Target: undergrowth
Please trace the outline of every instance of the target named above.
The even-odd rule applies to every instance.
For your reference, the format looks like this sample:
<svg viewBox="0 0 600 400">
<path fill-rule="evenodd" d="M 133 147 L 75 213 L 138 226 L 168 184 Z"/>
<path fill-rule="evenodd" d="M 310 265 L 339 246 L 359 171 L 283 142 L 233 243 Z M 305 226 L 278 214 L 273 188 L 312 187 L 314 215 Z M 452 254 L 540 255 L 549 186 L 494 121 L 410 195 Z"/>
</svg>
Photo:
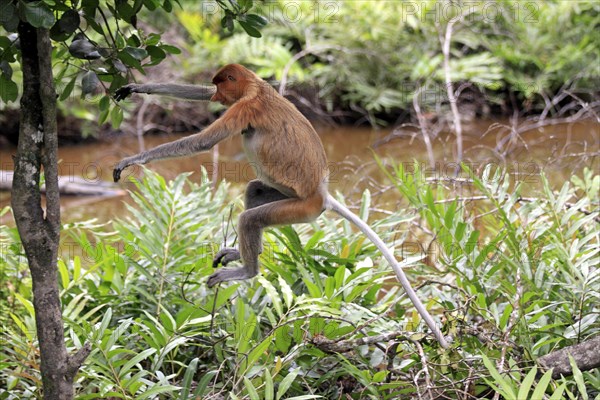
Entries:
<svg viewBox="0 0 600 400">
<path fill-rule="evenodd" d="M 574 377 L 553 379 L 536 364 L 537 357 L 599 334 L 599 177 L 588 170 L 555 191 L 542 174 L 534 197 L 522 197 L 520 184 L 502 170 L 462 171 L 460 179 L 427 179 L 417 166 L 382 166 L 407 203 L 388 216 L 371 223 L 408 266 L 406 270 L 416 290 L 453 344 L 445 351 L 434 340 L 374 247 L 345 222 L 326 214 L 315 223 L 269 230 L 265 237 L 261 276 L 249 281 L 224 284 L 212 291 L 204 285 L 212 270 L 212 256 L 222 245 L 235 245 L 234 217 L 242 206 L 237 200 L 232 214 L 224 184 L 214 191 L 204 173 L 201 185 L 192 183 L 183 174 L 170 183 L 148 170 L 137 186 L 128 218 L 103 226 L 90 221 L 63 226 L 59 276 L 68 348 L 75 349 L 90 341 L 93 350 L 76 379 L 77 399 L 288 399 L 515 398 L 593 398 L 600 390 L 600 372 L 575 370 Z M 31 281 L 16 229 L 2 225 L 0 229 L 1 322 L 3 327 L 0 351 L 0 399 L 39 399 L 41 384 L 31 293 Z M 370 194 L 364 192 L 361 218 L 369 218 Z"/>
</svg>

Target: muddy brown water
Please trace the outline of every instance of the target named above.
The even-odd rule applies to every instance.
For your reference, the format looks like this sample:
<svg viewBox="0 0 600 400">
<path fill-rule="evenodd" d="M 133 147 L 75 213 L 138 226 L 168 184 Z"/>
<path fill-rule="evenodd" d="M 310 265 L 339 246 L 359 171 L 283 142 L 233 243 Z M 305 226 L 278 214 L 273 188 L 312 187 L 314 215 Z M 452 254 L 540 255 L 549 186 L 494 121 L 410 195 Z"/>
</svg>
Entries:
<svg viewBox="0 0 600 400">
<path fill-rule="evenodd" d="M 600 123 L 590 120 L 535 129 L 520 134 L 509 139 L 508 121 L 496 120 L 478 120 L 464 125 L 464 159 L 477 169 L 486 164 L 504 165 L 516 179 L 526 182 L 534 190 L 539 181 L 539 172 L 544 171 L 554 186 L 559 187 L 574 174 L 579 174 L 586 166 L 598 172 L 600 149 Z M 330 163 L 330 189 L 344 194 L 350 202 L 357 202 L 363 190 L 367 188 L 374 194 L 374 204 L 381 208 L 393 210 L 402 203 L 399 192 L 387 190 L 389 183 L 375 161 L 375 155 L 389 161 L 412 164 L 416 159 L 430 177 L 451 178 L 455 176 L 455 139 L 453 135 L 441 133 L 433 142 L 436 168 L 430 169 L 426 148 L 418 131 L 410 128 L 393 130 L 386 129 L 378 130 L 348 127 L 318 128 Z M 194 172 L 190 179 L 198 183 L 200 166 L 204 166 L 215 181 L 226 180 L 232 182 L 232 191 L 240 194 L 243 190 L 243 184 L 255 176 L 245 159 L 239 136 L 219 143 L 217 150 L 183 158 L 158 161 L 148 165 L 151 169 L 170 179 L 183 172 Z M 111 181 L 112 165 L 121 158 L 137 153 L 140 149 L 137 138 L 128 136 L 91 144 L 60 147 L 60 173 L 65 180 L 70 176 L 80 176 L 91 182 Z M 94 218 L 104 222 L 127 215 L 125 203 L 130 201 L 126 195 L 112 198 L 75 196 L 63 196 L 61 200 L 63 221 L 70 222 Z M 144 137 L 144 145 L 146 149 L 180 138 L 181 134 Z M 13 169 L 12 157 L 17 149 L 2 147 L 0 151 L 0 170 Z M 0 192 L 0 209 L 10 203 L 10 192 Z M 0 222 L 12 225 L 11 216 L 5 215 Z M 142 177 L 140 168 L 134 168 L 128 173 Z M 133 190 L 132 183 L 123 183 L 121 187 Z"/>
</svg>

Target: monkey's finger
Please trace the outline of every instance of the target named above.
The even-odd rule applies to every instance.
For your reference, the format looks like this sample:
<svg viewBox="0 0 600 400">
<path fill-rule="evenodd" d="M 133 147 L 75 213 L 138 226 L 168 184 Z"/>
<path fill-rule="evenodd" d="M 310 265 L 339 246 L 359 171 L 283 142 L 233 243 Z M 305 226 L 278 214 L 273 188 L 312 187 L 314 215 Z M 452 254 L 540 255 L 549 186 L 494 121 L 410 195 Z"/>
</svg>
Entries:
<svg viewBox="0 0 600 400">
<path fill-rule="evenodd" d="M 213 268 L 218 268 L 219 264 L 223 266 L 225 266 L 229 263 L 233 261 L 239 260 L 241 258 L 239 253 L 236 249 L 235 252 L 230 253 L 226 254 L 216 257 L 213 261 Z"/>
<path fill-rule="evenodd" d="M 207 281 L 207 286 L 210 288 L 214 287 L 217 284 L 221 282 L 221 281 L 217 275 L 213 274 L 214 275 L 211 275 Z"/>
<path fill-rule="evenodd" d="M 225 266 L 229 263 L 233 261 L 239 260 L 241 257 L 238 251 L 234 252 L 236 253 L 230 253 L 221 258 L 221 263 L 224 267 Z"/>
<path fill-rule="evenodd" d="M 238 250 L 234 248 L 223 248 L 216 254 L 213 260 L 213 268 L 217 268 L 221 264 L 224 266 L 233 261 L 238 260 L 241 258 L 240 254 Z"/>
</svg>

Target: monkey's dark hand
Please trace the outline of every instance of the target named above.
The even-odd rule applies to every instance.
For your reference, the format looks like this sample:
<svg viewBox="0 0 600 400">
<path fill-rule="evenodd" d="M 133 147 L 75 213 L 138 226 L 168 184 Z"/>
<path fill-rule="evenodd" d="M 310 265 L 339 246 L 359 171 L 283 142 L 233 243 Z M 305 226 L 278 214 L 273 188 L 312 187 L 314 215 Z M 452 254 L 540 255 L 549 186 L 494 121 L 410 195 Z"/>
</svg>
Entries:
<svg viewBox="0 0 600 400">
<path fill-rule="evenodd" d="M 118 182 L 120 180 L 122 171 L 130 165 L 130 163 L 126 161 L 128 159 L 123 159 L 114 167 L 113 172 L 113 176 L 114 182 Z"/>
<path fill-rule="evenodd" d="M 120 87 L 122 88 L 117 89 L 114 96 L 116 101 L 120 101 L 123 100 L 128 97 L 133 93 L 136 93 L 138 85 L 136 84 L 129 84 L 127 85 Z"/>
<path fill-rule="evenodd" d="M 118 182 L 120 180 L 122 169 L 115 167 L 113 171 L 113 176 L 114 182 Z"/>
</svg>

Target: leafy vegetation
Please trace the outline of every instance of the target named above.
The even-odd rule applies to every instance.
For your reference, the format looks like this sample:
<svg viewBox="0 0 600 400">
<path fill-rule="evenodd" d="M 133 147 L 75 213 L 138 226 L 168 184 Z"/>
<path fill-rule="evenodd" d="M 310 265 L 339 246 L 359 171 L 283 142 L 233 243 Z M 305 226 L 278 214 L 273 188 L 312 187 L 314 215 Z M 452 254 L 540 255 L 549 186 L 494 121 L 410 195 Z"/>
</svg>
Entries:
<svg viewBox="0 0 600 400">
<path fill-rule="evenodd" d="M 405 202 L 372 224 L 404 262 L 420 294 L 454 344 L 448 350 L 439 349 L 373 246 L 341 220 L 323 218 L 313 224 L 269 230 L 262 256 L 263 275 L 253 280 L 208 290 L 204 282 L 212 270 L 212 255 L 221 246 L 235 244 L 234 219 L 241 203 L 230 209 L 225 185 L 213 190 L 204 172 L 199 185 L 182 175 L 170 182 L 148 171 L 134 193 L 129 218 L 102 225 L 89 221 L 64 225 L 58 267 L 66 341 L 70 352 L 89 342 L 93 349 L 76 379 L 77 399 L 164 399 L 171 398 L 294 399 L 327 398 L 377 399 L 418 398 L 591 398 L 600 391 L 600 372 L 574 369 L 573 378 L 555 379 L 535 363 L 538 357 L 599 334 L 600 177 L 589 170 L 554 189 L 542 174 L 534 182 L 519 182 L 503 169 L 462 167 L 460 176 L 450 179 L 428 178 L 418 165 L 379 162 Z M 526 2 L 481 2 L 467 9 L 449 2 L 362 2 L 314 3 L 267 2 L 251 15 L 252 1 L 216 1 L 216 13 L 189 7 L 173 11 L 172 1 L 117 2 L 109 17 L 98 16 L 100 2 L 0 2 L 0 97 L 5 103 L 18 99 L 18 47 L 11 34 L 18 14 L 32 26 L 49 28 L 56 43 L 53 65 L 65 111 L 118 126 L 124 111 L 103 94 L 95 111 L 71 95 L 78 92 L 85 99 L 99 90 L 112 91 L 126 81 L 130 67 L 141 73 L 178 51 L 151 28 L 185 39 L 180 71 L 192 77 L 229 62 L 244 62 L 265 77 L 316 85 L 327 110 L 348 109 L 376 123 L 411 104 L 415 93 L 421 93 L 422 113 L 447 107 L 444 84 L 451 80 L 459 91 L 469 88 L 492 104 L 506 105 L 508 97 L 531 113 L 542 109 L 540 118 L 577 114 L 557 91 L 577 99 L 578 110 L 595 110 L 586 100 L 598 84 L 598 42 L 593 36 L 599 21 L 598 6 L 592 2 Z M 41 399 L 40 363 L 32 297 L 32 282 L 17 229 L 0 225 L 0 300 L 2 333 L 0 347 L 0 399 Z M 360 216 L 369 219 L 370 193 L 364 192 Z M 144 30 L 136 28 L 138 14 L 148 20 Z M 162 7 L 165 19 L 149 12 Z M 492 18 L 487 4 L 498 6 Z M 509 127 L 518 136 L 519 126 Z"/>
<path fill-rule="evenodd" d="M 599 5 L 594 2 L 546 1 L 449 2 L 445 1 L 396 2 L 381 3 L 369 1 L 337 2 L 288 2 L 281 0 L 253 4 L 249 1 L 204 2 L 199 6 L 195 1 L 135 2 L 141 6 L 133 11 L 127 2 L 120 2 L 115 15 L 135 26 L 120 25 L 108 15 L 107 23 L 94 21 L 95 10 L 82 14 L 89 27 L 84 33 L 101 59 L 90 59 L 89 53 L 68 59 L 70 46 L 63 42 L 76 32 L 71 21 L 73 10 L 64 10 L 52 26 L 54 39 L 64 41 L 55 49 L 55 74 L 61 100 L 69 100 L 61 109 L 65 114 L 91 121 L 119 123 L 124 112 L 106 97 L 95 98 L 94 93 L 113 92 L 130 78 L 127 68 L 144 74 L 153 66 L 167 59 L 161 68 L 174 69 L 180 80 L 196 80 L 228 62 L 245 63 L 265 78 L 294 83 L 290 86 L 302 97 L 307 86 L 316 87 L 318 95 L 308 100 L 340 115 L 377 124 L 397 119 L 400 111 L 410 109 L 413 97 L 418 90 L 425 91 L 420 100 L 425 111 L 441 113 L 447 104 L 441 37 L 450 21 L 455 25 L 451 36 L 449 65 L 455 89 L 464 94 L 458 101 L 479 104 L 477 112 L 485 113 L 482 103 L 491 107 L 494 112 L 518 109 L 532 114 L 543 110 L 555 95 L 563 90 L 583 98 L 589 98 L 600 82 L 597 66 L 600 46 L 594 35 L 600 23 Z M 8 35 L 0 38 L 0 95 L 4 102 L 16 101 L 18 93 L 18 68 L 15 64 L 16 47 Z M 90 100 L 99 107 L 100 113 L 90 112 Z M 81 2 L 83 11 L 95 2 Z M 74 95 L 80 93 L 88 100 L 77 99 Z M 137 24 L 138 15 L 145 25 Z M 44 8 L 43 2 L 33 7 Z M 177 46 L 167 43 L 164 36 Z"/>
<path fill-rule="evenodd" d="M 264 38 L 258 40 L 247 36 L 240 29 L 232 35 L 220 35 L 215 30 L 218 14 L 203 13 L 184 6 L 185 11 L 175 14 L 185 29 L 190 57 L 183 61 L 191 75 L 213 69 L 225 63 L 238 62 L 251 66 L 264 78 L 293 81 L 302 88 L 302 84 L 316 85 L 320 101 L 331 112 L 334 108 L 366 116 L 373 124 L 410 107 L 416 90 L 423 87 L 427 94 L 421 101 L 427 109 L 433 111 L 447 103 L 441 39 L 449 22 L 455 23 L 451 41 L 451 80 L 465 92 L 465 102 L 476 100 L 494 106 L 494 110 L 524 108 L 529 112 L 540 111 L 552 96 L 566 87 L 576 92 L 587 93 L 597 87 L 600 79 L 596 66 L 600 43 L 592 37 L 600 22 L 599 6 L 593 2 L 537 1 L 524 3 L 516 1 L 482 2 L 456 2 L 436 1 L 383 3 L 364 1 L 324 3 L 276 1 L 256 5 L 270 23 L 262 30 Z"/>
<path fill-rule="evenodd" d="M 324 398 L 388 399 L 441 395 L 463 399 L 492 397 L 497 391 L 504 398 L 592 398 L 600 389 L 599 371 L 575 372 L 575 379 L 553 379 L 534 364 L 537 357 L 599 333 L 598 260 L 600 232 L 598 205 L 600 177 L 587 170 L 555 192 L 541 174 L 535 198 L 521 196 L 522 183 L 513 181 L 502 169 L 463 170 L 461 179 L 450 181 L 426 179 L 417 165 L 381 165 L 409 204 L 375 223 L 375 228 L 406 262 L 412 282 L 419 282 L 418 293 L 453 339 L 452 349 L 442 351 L 430 335 L 373 246 L 342 221 L 321 217 L 318 223 L 270 230 L 266 237 L 262 276 L 249 282 L 224 284 L 216 290 L 208 290 L 204 282 L 212 270 L 212 255 L 220 246 L 233 244 L 235 233 L 228 224 L 232 211 L 227 205 L 226 184 L 213 191 L 206 175 L 195 185 L 183 174 L 170 183 L 148 170 L 132 195 L 135 201 L 128 218 L 102 227 L 91 221 L 65 225 L 59 265 L 62 303 L 69 349 L 89 341 L 93 348 L 76 381 L 78 399 L 117 398 L 127 399 L 214 398 L 218 393 L 234 399 L 299 399 Z M 6 399 L 39 398 L 40 382 L 30 283 L 15 228 L 0 227 L 2 289 L 0 293 L 3 333 L 0 355 L 0 397 Z M 370 196 L 365 191 L 361 218 L 368 219 Z"/>
<path fill-rule="evenodd" d="M 179 48 L 164 41 L 160 33 L 146 31 L 138 21 L 138 17 L 172 12 L 174 7 L 180 7 L 180 0 L 150 0 L 130 2 L 122 1 L 111 2 L 95 0 L 86 0 L 79 2 L 56 2 L 0 0 L 0 7 L 0 87 L 0 112 L 19 99 L 21 71 L 20 65 L 21 45 L 17 32 L 19 21 L 28 23 L 35 28 L 48 29 L 50 37 L 55 45 L 52 53 L 55 85 L 58 89 L 59 99 L 63 104 L 61 111 L 67 115 L 72 115 L 82 120 L 102 124 L 109 121 L 114 129 L 118 128 L 123 119 L 123 109 L 108 95 L 129 82 L 133 70 L 145 75 L 147 68 L 160 64 L 167 56 L 182 53 Z M 220 23 L 223 32 L 234 31 L 235 21 L 252 37 L 261 37 L 260 29 L 268 22 L 262 17 L 250 12 L 253 7 L 253 0 L 226 1 L 218 0 L 215 7 L 223 13 Z M 85 126 L 82 133 L 88 132 Z"/>
</svg>

